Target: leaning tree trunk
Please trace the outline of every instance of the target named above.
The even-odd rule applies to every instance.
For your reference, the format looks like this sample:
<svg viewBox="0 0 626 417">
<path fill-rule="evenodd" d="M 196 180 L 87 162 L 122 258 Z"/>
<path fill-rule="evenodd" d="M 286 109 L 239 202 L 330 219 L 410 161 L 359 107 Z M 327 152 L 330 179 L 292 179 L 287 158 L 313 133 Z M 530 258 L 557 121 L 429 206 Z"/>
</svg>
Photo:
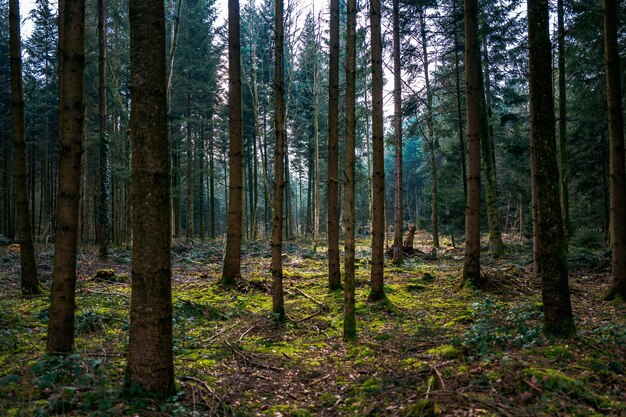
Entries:
<svg viewBox="0 0 626 417">
<path fill-rule="evenodd" d="M 624 140 L 622 102 L 620 78 L 620 67 L 619 48 L 617 34 L 617 20 L 618 12 L 616 0 L 604 0 L 604 38 L 608 108 L 608 118 L 609 134 L 611 191 L 610 196 L 610 231 L 612 255 L 612 265 L 613 285 L 606 299 L 611 299 L 618 295 L 626 300 L 626 186 L 624 153 L 625 149 Z"/>
<path fill-rule="evenodd" d="M 85 113 L 83 95 L 83 78 L 85 58 L 84 45 L 85 17 L 85 0 L 73 1 L 59 0 L 59 50 L 64 52 L 59 54 L 59 134 L 60 154 L 58 176 L 57 224 L 55 238 L 55 251 L 47 343 L 47 352 L 68 353 L 73 350 L 74 338 L 74 327 L 76 268 L 81 167 L 81 159 L 83 148 L 83 129 Z"/>
<path fill-rule="evenodd" d="M 344 340 L 356 338 L 355 299 L 355 229 L 356 225 L 355 194 L 355 148 L 356 126 L 355 101 L 356 81 L 356 15 L 357 11 L 356 0 L 347 0 L 346 53 L 345 63 L 346 73 L 345 108 L 346 114 L 344 172 L 345 183 L 344 190 L 344 225 L 345 229 L 344 246 L 345 253 L 344 264 L 344 321 L 343 334 Z"/>
<path fill-rule="evenodd" d="M 240 275 L 241 257 L 243 188 L 242 181 L 243 172 L 242 163 L 242 123 L 241 96 L 242 98 L 240 51 L 240 23 L 239 0 L 229 0 L 228 7 L 229 18 L 228 22 L 229 28 L 228 32 L 229 66 L 229 139 L 230 143 L 229 152 L 229 177 L 228 224 L 226 248 L 221 283 L 227 286 L 233 286 Z"/>
<path fill-rule="evenodd" d="M 394 233 L 393 256 L 393 262 L 397 264 L 402 263 L 403 259 L 402 235 L 403 233 L 403 209 L 402 205 L 403 201 L 402 164 L 402 122 L 401 81 L 400 46 L 399 9 L 399 0 L 393 0 L 393 53 L 394 75 L 394 145 L 395 153 L 394 157 L 395 165 L 395 182 L 394 205 Z"/>
<path fill-rule="evenodd" d="M 481 134 L 480 111 L 480 68 L 477 15 L 477 0 L 466 0 L 464 8 L 465 18 L 465 39 L 466 102 L 467 134 L 467 150 L 468 180 L 465 225 L 466 241 L 463 271 L 463 285 L 469 285 L 481 288 L 480 261 L 480 176 L 481 172 L 480 149 Z"/>
<path fill-rule="evenodd" d="M 274 124 L 276 139 L 276 144 L 274 162 L 274 196 L 272 238 L 272 259 L 271 268 L 273 280 L 272 299 L 272 311 L 277 320 L 281 321 L 285 319 L 283 288 L 282 254 L 283 210 L 284 177 L 283 166 L 285 147 L 285 136 L 284 103 L 283 97 L 284 93 L 283 70 L 284 29 L 283 18 L 283 0 L 276 0 L 275 9 L 275 32 L 276 36 L 275 47 L 275 61 L 274 80 L 275 92 L 274 109 L 275 117 Z"/>
<path fill-rule="evenodd" d="M 339 103 L 339 0 L 330 0 L 330 40 L 329 85 L 328 138 L 328 208 L 327 212 L 328 218 L 328 254 L 329 276 L 329 290 L 335 290 L 341 287 L 340 263 L 339 254 L 339 198 L 338 185 L 339 181 L 338 158 L 339 149 L 338 130 Z"/>
<path fill-rule="evenodd" d="M 528 0 L 529 71 L 530 81 L 531 171 L 532 183 L 534 239 L 534 271 L 541 280 L 544 311 L 544 329 L 546 333 L 558 336 L 570 336 L 575 330 L 569 291 L 566 247 L 563 233 L 557 165 L 553 93 L 552 86 L 552 59 L 549 26 L 549 9 L 548 0 Z"/>
<path fill-rule="evenodd" d="M 167 128 L 167 100 L 164 4 L 162 0 L 130 0 L 129 11 L 130 31 L 131 87 L 131 131 L 132 153 L 131 167 L 132 189 L 131 194 L 133 243 L 132 248 L 130 325 L 126 379 L 130 387 L 141 386 L 144 391 L 166 396 L 175 391 L 173 357 L 170 246 L 171 236 L 170 164 L 169 143 Z"/>
<path fill-rule="evenodd" d="M 21 274 L 21 292 L 26 295 L 40 293 L 32 231 L 32 226 L 29 214 L 28 183 L 26 155 L 24 100 L 22 78 L 21 42 L 20 32 L 19 0 L 11 0 L 9 4 L 10 36 L 10 64 L 14 148 L 13 153 L 13 173 L 15 184 L 15 195 L 17 212 L 18 234 L 20 246 Z"/>
<path fill-rule="evenodd" d="M 371 0 L 370 5 L 371 45 L 372 75 L 372 132 L 373 154 L 373 181 L 372 222 L 372 254 L 371 277 L 371 289 L 368 299 L 372 301 L 379 301 L 386 298 L 384 290 L 384 246 L 385 220 L 384 216 L 385 200 L 385 189 L 383 119 L 383 80 L 382 57 L 381 22 L 381 7 L 380 0 Z"/>
</svg>

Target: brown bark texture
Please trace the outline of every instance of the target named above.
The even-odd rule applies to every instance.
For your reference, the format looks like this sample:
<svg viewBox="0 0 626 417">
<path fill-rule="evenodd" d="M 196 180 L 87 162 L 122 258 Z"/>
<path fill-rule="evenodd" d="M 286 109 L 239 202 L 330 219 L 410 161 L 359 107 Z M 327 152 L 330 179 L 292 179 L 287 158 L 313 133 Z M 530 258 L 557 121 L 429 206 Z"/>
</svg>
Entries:
<svg viewBox="0 0 626 417">
<path fill-rule="evenodd" d="M 330 46 L 329 69 L 329 102 L 328 125 L 328 214 L 328 252 L 329 274 L 329 289 L 334 290 L 341 287 L 339 247 L 339 192 L 338 188 L 339 180 L 338 158 L 339 150 L 338 125 L 339 109 L 339 0 L 330 0 Z"/>
<path fill-rule="evenodd" d="M 107 74 L 106 13 L 105 0 L 98 0 L 98 80 L 99 96 L 98 100 L 99 112 L 99 189 L 97 237 L 99 248 L 99 257 L 105 260 L 108 256 L 108 250 L 110 222 L 109 212 L 110 208 L 110 177 L 109 154 L 109 144 L 107 130 Z"/>
<path fill-rule="evenodd" d="M 618 10 L 616 0 L 604 0 L 604 40 L 606 72 L 608 116 L 610 161 L 610 232 L 611 239 L 613 284 L 607 298 L 611 299 L 618 295 L 626 300 L 626 187 L 624 151 L 624 136 L 623 115 L 620 78 L 620 63 L 617 33 L 618 21 Z"/>
<path fill-rule="evenodd" d="M 558 128 L 559 134 L 558 138 L 559 164 L 560 194 L 561 200 L 561 207 L 566 245 L 569 243 L 569 195 L 568 172 L 567 139 L 567 106 L 566 83 L 565 56 L 565 40 L 564 9 L 564 0 L 557 0 L 558 50 L 558 77 L 559 109 Z"/>
<path fill-rule="evenodd" d="M 489 240 L 489 249 L 493 256 L 497 257 L 502 255 L 504 251 L 504 245 L 502 239 L 500 217 L 497 205 L 497 194 L 494 150 L 492 148 L 492 141 L 489 122 L 488 95 L 490 91 L 489 84 L 489 75 L 488 66 L 489 64 L 487 60 L 483 63 L 479 54 L 479 67 L 482 73 L 479 77 L 480 89 L 480 110 L 481 138 L 480 142 L 482 159 L 482 167 L 484 179 L 485 197 L 487 209 Z M 485 57 L 487 57 L 487 51 L 485 46 Z M 485 69 L 483 74 L 483 64 Z"/>
<path fill-rule="evenodd" d="M 394 232 L 393 255 L 393 262 L 397 264 L 402 263 L 403 257 L 402 239 L 403 229 L 403 191 L 402 168 L 402 148 L 403 144 L 402 133 L 402 105 L 400 47 L 399 0 L 393 0 L 392 14 L 393 24 L 393 55 L 394 77 L 394 145 L 395 177 L 394 210 Z"/>
<path fill-rule="evenodd" d="M 80 182 L 81 174 L 81 158 L 83 150 L 84 101 L 83 97 L 84 85 L 83 76 L 85 59 L 84 44 L 85 22 L 85 2 L 60 0 L 59 5 L 59 140 L 60 153 L 58 173 L 57 222 L 55 238 L 55 250 L 47 342 L 47 351 L 51 353 L 69 353 L 73 351 L 76 273 L 76 258 L 78 231 Z"/>
<path fill-rule="evenodd" d="M 345 108 L 346 114 L 344 172 L 345 183 L 344 188 L 344 249 L 345 253 L 344 262 L 344 319 L 343 336 L 345 340 L 356 338 L 355 298 L 355 237 L 356 219 L 355 196 L 355 171 L 356 109 L 355 105 L 356 87 L 356 15 L 357 11 L 356 0 L 347 0 L 346 53 L 345 63 L 346 73 Z"/>
<path fill-rule="evenodd" d="M 240 17 L 238 0 L 229 0 L 228 7 L 229 16 L 228 20 L 229 78 L 229 186 L 227 240 L 221 284 L 229 286 L 233 286 L 240 275 L 242 228 L 243 194 L 242 139 L 243 132 L 242 127 L 242 110 L 241 101 L 242 93 L 240 48 Z"/>
<path fill-rule="evenodd" d="M 167 124 L 167 99 L 164 2 L 158 0 L 131 0 L 129 5 L 131 77 L 131 144 L 132 148 L 131 171 L 132 232 L 133 236 L 131 274 L 131 297 L 129 342 L 126 376 L 129 386 L 141 386 L 144 391 L 163 396 L 171 394 L 174 390 L 170 246 L 171 238 L 170 163 Z"/>
<path fill-rule="evenodd" d="M 28 175 L 26 159 L 25 122 L 24 100 L 22 76 L 21 41 L 20 31 L 19 0 L 10 0 L 9 4 L 10 44 L 10 65 L 13 131 L 13 174 L 15 185 L 15 195 L 18 235 L 20 247 L 20 273 L 22 294 L 29 295 L 40 293 L 33 239 L 28 194 Z"/>
<path fill-rule="evenodd" d="M 532 195 L 533 199 L 533 241 L 534 271 L 541 280 L 544 311 L 544 329 L 546 333 L 558 336 L 568 336 L 574 333 L 574 323 L 571 306 L 568 279 L 567 256 L 562 224 L 558 170 L 556 155 L 556 146 L 553 89 L 552 88 L 552 59 L 549 26 L 549 9 L 548 0 L 528 0 L 529 64 L 530 86 L 531 158 Z"/>
<path fill-rule="evenodd" d="M 275 32 L 276 36 L 275 47 L 275 60 L 274 83 L 275 87 L 274 108 L 275 117 L 274 126 L 276 141 L 274 164 L 274 196 L 272 234 L 272 257 L 271 270 L 273 279 L 272 298 L 272 311 L 277 320 L 283 321 L 285 316 L 284 305 L 282 259 L 283 208 L 284 178 L 285 129 L 284 112 L 284 91 L 283 68 L 284 35 L 283 12 L 283 0 L 276 0 L 275 9 Z"/>
<path fill-rule="evenodd" d="M 481 77 L 479 54 L 477 11 L 477 0 L 466 0 L 464 5 L 465 25 L 465 39 L 466 103 L 467 133 L 467 164 L 468 168 L 467 179 L 467 194 L 465 224 L 466 244 L 465 248 L 463 272 L 463 284 L 480 287 L 480 181 L 481 169 L 480 146 L 481 137 L 480 108 L 480 75 Z"/>
<path fill-rule="evenodd" d="M 372 73 L 372 154 L 373 164 L 372 237 L 372 255 L 371 278 L 370 282 L 371 288 L 368 298 L 371 301 L 379 301 L 386 298 L 384 290 L 384 237 L 385 220 L 384 216 L 385 200 L 385 189 L 383 119 L 383 81 L 381 27 L 381 8 L 380 0 L 371 0 L 370 5 L 371 51 Z"/>
<path fill-rule="evenodd" d="M 436 248 L 440 246 L 438 228 L 438 181 L 436 153 L 436 143 L 434 135 L 433 100 L 433 96 L 430 83 L 428 49 L 426 31 L 425 8 L 420 11 L 420 31 L 422 42 L 422 51 L 424 66 L 424 79 L 426 91 L 426 121 L 428 138 L 426 138 L 429 154 L 429 163 L 431 170 L 431 230 L 433 241 L 433 246 Z"/>
</svg>

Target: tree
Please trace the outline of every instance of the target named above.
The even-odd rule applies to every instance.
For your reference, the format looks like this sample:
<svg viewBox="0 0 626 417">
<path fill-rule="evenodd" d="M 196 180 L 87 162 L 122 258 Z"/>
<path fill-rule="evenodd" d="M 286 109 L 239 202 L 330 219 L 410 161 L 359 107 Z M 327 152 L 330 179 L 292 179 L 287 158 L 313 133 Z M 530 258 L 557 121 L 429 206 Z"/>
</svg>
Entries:
<svg viewBox="0 0 626 417">
<path fill-rule="evenodd" d="M 346 83 L 345 104 L 346 110 L 344 176 L 345 180 L 344 193 L 344 248 L 345 252 L 344 265 L 344 322 L 343 335 L 344 339 L 351 339 L 356 337 L 355 298 L 355 229 L 356 225 L 355 194 L 355 165 L 356 111 L 355 103 L 356 99 L 356 19 L 357 9 L 356 0 L 347 0 L 346 50 L 345 64 L 346 72 Z"/>
<path fill-rule="evenodd" d="M 83 95 L 84 87 L 83 75 L 85 59 L 84 42 L 85 20 L 85 0 L 72 1 L 60 0 L 58 5 L 59 21 L 59 48 L 63 53 L 59 53 L 59 132 L 60 154 L 58 176 L 57 224 L 55 238 L 55 250 L 47 342 L 47 351 L 53 353 L 68 353 L 73 350 L 74 338 L 75 290 L 76 282 L 76 259 L 81 169 L 81 159 L 83 148 L 83 129 L 85 112 Z"/>
<path fill-rule="evenodd" d="M 529 71 L 530 79 L 531 167 L 533 207 L 533 239 L 534 271 L 541 280 L 544 311 L 544 331 L 548 334 L 559 336 L 571 336 L 575 330 L 571 307 L 568 279 L 567 257 L 562 222 L 559 187 L 556 154 L 554 107 L 552 83 L 552 59 L 549 29 L 549 9 L 548 0 L 528 0 Z"/>
<path fill-rule="evenodd" d="M 285 134 L 284 103 L 283 57 L 284 43 L 283 0 L 275 0 L 275 57 L 274 80 L 275 91 L 274 100 L 274 129 L 276 138 L 274 162 L 274 190 L 272 237 L 272 259 L 271 268 L 273 280 L 272 299 L 272 312 L 280 322 L 284 320 L 285 314 L 284 307 L 283 286 L 282 253 L 283 213 L 284 175 Z"/>
<path fill-rule="evenodd" d="M 36 294 L 40 292 L 32 233 L 28 195 L 28 179 L 26 159 L 25 123 L 24 108 L 24 99 L 22 77 L 21 39 L 20 33 L 19 0 L 10 0 L 9 5 L 10 35 L 10 63 L 14 150 L 13 159 L 13 172 L 15 184 L 18 230 L 20 249 L 21 270 L 20 272 L 22 293 L 26 295 Z"/>
<path fill-rule="evenodd" d="M 241 256 L 243 187 L 242 182 L 243 171 L 242 164 L 242 121 L 241 98 L 242 94 L 241 85 L 240 30 L 239 0 L 229 0 L 228 7 L 229 18 L 228 23 L 229 75 L 229 191 L 228 218 L 228 227 L 226 248 L 223 271 L 221 282 L 225 285 L 232 286 L 240 275 Z"/>
<path fill-rule="evenodd" d="M 565 239 L 567 245 L 569 241 L 569 196 L 568 173 L 567 142 L 567 104 L 565 62 L 565 37 L 566 35 L 564 23 L 564 0 L 557 0 L 557 15 L 558 35 L 557 39 L 558 55 L 558 89 L 559 99 L 558 136 L 558 151 L 561 209 L 562 213 Z"/>
<path fill-rule="evenodd" d="M 129 342 L 126 378 L 130 386 L 140 386 L 143 390 L 165 396 L 171 394 L 174 390 L 170 247 L 171 235 L 170 171 L 169 142 L 167 126 L 167 100 L 164 3 L 160 0 L 131 0 L 129 4 L 131 65 L 131 131 L 132 153 L 131 169 L 132 181 L 132 216 L 133 238 L 131 274 L 131 296 Z"/>
<path fill-rule="evenodd" d="M 108 256 L 108 248 L 110 221 L 109 215 L 110 205 L 110 176 L 109 153 L 109 146 L 107 130 L 107 73 L 106 69 L 107 57 L 106 32 L 106 15 L 105 0 L 98 0 L 98 76 L 99 96 L 98 100 L 99 114 L 99 187 L 98 195 L 99 197 L 98 224 L 97 230 L 98 232 L 99 256 L 105 260 Z"/>
<path fill-rule="evenodd" d="M 504 245 L 502 239 L 500 223 L 500 218 L 497 203 L 495 162 L 495 154 L 492 148 L 492 135 L 489 124 L 489 115 L 490 111 L 488 104 L 490 92 L 489 83 L 489 65 L 487 51 L 485 42 L 485 52 L 484 73 L 483 70 L 483 64 L 479 53 L 479 68 L 481 72 L 479 78 L 480 120 L 481 134 L 480 143 L 481 149 L 485 191 L 489 230 L 489 248 L 494 257 L 502 256 L 504 250 Z M 487 89 L 484 88 L 486 83 Z"/>
<path fill-rule="evenodd" d="M 480 152 L 481 131 L 480 114 L 480 76 L 481 76 L 478 39 L 477 0 L 466 0 L 464 5 L 465 25 L 465 55 L 466 89 L 467 144 L 467 164 L 468 168 L 467 183 L 467 195 L 465 225 L 466 242 L 464 258 L 463 275 L 464 285 L 481 286 L 480 263 L 480 171 L 481 167 Z"/>
<path fill-rule="evenodd" d="M 385 188 L 383 120 L 383 82 L 382 59 L 381 18 L 380 0 L 370 0 L 371 53 L 372 77 L 372 124 L 373 180 L 372 223 L 372 254 L 371 277 L 371 289 L 368 299 L 372 301 L 379 301 L 386 298 L 384 290 L 384 224 Z"/>
<path fill-rule="evenodd" d="M 327 197 L 328 209 L 327 213 L 328 217 L 328 253 L 329 275 L 329 287 L 331 291 L 341 287 L 339 252 L 339 195 L 338 186 L 339 182 L 338 159 L 339 150 L 338 129 L 339 105 L 339 0 L 330 0 L 330 48 L 329 75 L 328 150 L 328 190 Z"/>
<path fill-rule="evenodd" d="M 427 130 L 426 141 L 429 153 L 429 160 L 431 172 L 431 225 L 433 240 L 433 246 L 436 248 L 440 246 L 439 239 L 439 219 L 438 208 L 439 202 L 437 164 L 436 151 L 437 147 L 434 135 L 433 95 L 430 81 L 429 68 L 429 58 L 426 31 L 425 8 L 420 8 L 419 13 L 424 73 L 424 82 L 426 90 L 426 120 Z"/>
<path fill-rule="evenodd" d="M 626 300 L 626 219 L 624 215 L 626 211 L 626 179 L 624 155 L 624 131 L 620 77 L 620 62 L 617 29 L 618 10 L 616 0 L 604 0 L 604 48 L 605 54 L 609 136 L 611 189 L 610 198 L 610 234 L 611 240 L 613 285 L 606 298 L 612 299 L 618 296 Z"/>
<path fill-rule="evenodd" d="M 399 0 L 393 0 L 392 16 L 393 22 L 393 54 L 394 76 L 394 123 L 395 177 L 394 212 L 394 233 L 393 256 L 393 262 L 397 264 L 401 263 L 403 259 L 403 208 L 402 155 L 402 103 L 400 49 Z"/>
</svg>

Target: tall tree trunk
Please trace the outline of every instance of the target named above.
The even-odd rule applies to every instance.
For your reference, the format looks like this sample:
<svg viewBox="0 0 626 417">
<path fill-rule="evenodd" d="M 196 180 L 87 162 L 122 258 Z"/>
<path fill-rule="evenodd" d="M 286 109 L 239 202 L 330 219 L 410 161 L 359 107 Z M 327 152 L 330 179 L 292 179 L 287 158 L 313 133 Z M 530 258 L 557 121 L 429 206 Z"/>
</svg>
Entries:
<svg viewBox="0 0 626 417">
<path fill-rule="evenodd" d="M 356 17 L 357 11 L 356 0 L 348 0 L 347 5 L 346 50 L 345 66 L 346 70 L 345 108 L 346 114 L 344 172 L 345 183 L 344 190 L 344 248 L 345 252 L 344 265 L 344 319 L 343 336 L 346 340 L 356 338 L 355 299 L 355 232 L 356 224 L 355 193 L 355 148 L 356 126 L 355 98 L 356 84 Z M 393 3 L 397 6 L 397 0 Z"/>
<path fill-rule="evenodd" d="M 274 127 L 276 138 L 276 144 L 274 162 L 274 194 L 272 240 L 272 259 L 271 268 L 273 280 L 272 299 L 272 311 L 277 320 L 284 321 L 285 313 L 284 308 L 283 285 L 282 256 L 283 210 L 284 178 L 283 166 L 285 147 L 285 135 L 284 104 L 283 97 L 284 93 L 283 66 L 284 33 L 283 14 L 283 0 L 275 0 L 275 59 L 274 82 L 275 89 L 274 112 L 275 116 Z"/>
<path fill-rule="evenodd" d="M 22 78 L 21 40 L 20 31 L 19 0 L 10 0 L 9 5 L 10 37 L 10 63 L 14 150 L 13 159 L 13 173 L 15 184 L 15 196 L 17 208 L 18 226 L 18 232 L 20 247 L 21 275 L 21 290 L 24 295 L 36 294 L 40 293 L 32 231 L 32 226 L 29 215 L 30 211 L 27 189 L 28 183 L 26 156 L 24 101 Z"/>
<path fill-rule="evenodd" d="M 610 229 L 613 283 L 607 299 L 611 299 L 618 295 L 626 300 L 626 216 L 626 186 L 624 152 L 624 132 L 620 75 L 620 64 L 617 28 L 618 9 L 616 0 L 604 0 L 604 42 L 606 69 L 607 97 L 608 111 L 610 169 Z"/>
<path fill-rule="evenodd" d="M 59 50 L 63 52 L 59 54 L 59 133 L 60 153 L 58 179 L 57 225 L 55 237 L 55 251 L 47 343 L 47 352 L 69 353 L 73 350 L 74 338 L 74 325 L 77 245 L 81 168 L 81 158 L 83 150 L 83 128 L 85 111 L 83 97 L 83 78 L 85 57 L 84 46 L 85 14 L 85 0 L 70 1 L 62 0 L 59 3 Z"/>
<path fill-rule="evenodd" d="M 428 136 L 427 141 L 431 171 L 431 225 L 433 240 L 433 246 L 436 248 L 440 246 L 438 228 L 438 180 L 436 154 L 436 142 L 434 136 L 434 122 L 432 106 L 433 99 L 430 82 L 429 71 L 429 64 L 427 43 L 425 15 L 425 10 L 420 10 L 420 30 L 422 42 L 422 52 L 424 64 L 424 72 L 426 92 L 426 99 L 427 111 L 426 120 Z"/>
<path fill-rule="evenodd" d="M 480 174 L 481 166 L 480 149 L 481 135 L 480 112 L 480 53 L 478 41 L 477 0 L 465 0 L 464 10 L 465 18 L 465 55 L 466 89 L 467 147 L 468 178 L 465 226 L 466 241 L 463 272 L 463 284 L 481 287 L 480 262 Z"/>
<path fill-rule="evenodd" d="M 215 174 L 214 151 L 214 131 L 213 127 L 212 112 L 211 117 L 209 135 L 209 207 L 209 237 L 214 240 L 216 236 L 215 207 Z"/>
<path fill-rule="evenodd" d="M 319 144 L 319 70 L 317 58 L 317 41 L 316 43 L 314 65 L 314 84 L 313 91 L 314 121 L 314 156 L 313 209 L 313 230 L 314 250 L 316 250 L 319 239 L 320 219 L 320 167 Z"/>
<path fill-rule="evenodd" d="M 489 122 L 489 118 L 491 110 L 489 104 L 490 85 L 489 84 L 489 65 L 487 57 L 486 41 L 485 40 L 484 49 L 485 58 L 484 63 L 484 80 L 482 72 L 483 65 L 480 63 L 481 74 L 479 78 L 480 88 L 480 107 L 481 129 L 481 142 L 482 166 L 484 179 L 489 230 L 489 247 L 490 251 L 494 257 L 498 257 L 502 255 L 504 251 L 504 245 L 502 240 L 500 216 L 497 204 L 497 193 L 495 165 L 495 153 L 492 147 L 492 130 Z"/>
<path fill-rule="evenodd" d="M 107 58 L 106 35 L 106 15 L 105 0 L 98 0 L 98 39 L 99 57 L 98 64 L 99 106 L 99 186 L 98 223 L 97 232 L 98 230 L 99 255 L 102 260 L 108 258 L 108 251 L 110 220 L 109 216 L 110 206 L 110 177 L 109 154 L 109 146 L 107 130 L 107 83 L 106 66 Z"/>
<path fill-rule="evenodd" d="M 458 134 L 460 154 L 462 174 L 463 188 L 465 201 L 467 201 L 467 196 L 468 192 L 466 157 L 465 141 L 463 129 L 462 104 L 460 74 L 460 65 L 459 50 L 460 48 L 456 24 L 458 18 L 456 8 L 457 1 L 453 0 L 453 13 L 455 21 L 454 40 L 455 62 L 456 101 L 457 107 L 458 129 Z"/>
<path fill-rule="evenodd" d="M 372 132 L 373 154 L 373 176 L 372 227 L 372 255 L 371 278 L 371 290 L 367 300 L 374 301 L 379 301 L 386 298 L 384 290 L 384 268 L 385 212 L 385 189 L 383 119 L 383 81 L 382 58 L 381 17 L 380 0 L 370 0 L 371 47 L 372 73 Z"/>
<path fill-rule="evenodd" d="M 187 93 L 187 103 L 188 107 L 187 112 L 187 122 L 186 126 L 187 146 L 187 199 L 186 232 L 186 240 L 193 239 L 195 230 L 194 225 L 195 216 L 194 209 L 195 191 L 194 187 L 195 183 L 194 174 L 194 161 L 193 148 L 194 150 L 193 136 L 191 124 L 192 115 L 191 108 L 191 93 Z"/>
<path fill-rule="evenodd" d="M 565 38 L 564 15 L 564 0 L 557 0 L 558 50 L 558 80 L 559 102 L 559 124 L 558 129 L 559 133 L 558 152 L 560 187 L 561 208 L 566 246 L 569 244 L 569 197 L 568 174 L 567 139 L 567 123 L 566 119 L 567 115 L 566 85 L 565 70 Z"/>
<path fill-rule="evenodd" d="M 204 195 L 204 164 L 205 158 L 204 154 L 205 152 L 204 137 L 205 127 L 202 123 L 200 130 L 196 151 L 196 155 L 198 166 L 198 175 L 199 173 L 198 183 L 199 187 L 198 192 L 199 193 L 198 200 L 199 205 L 198 209 L 199 215 L 199 222 L 198 227 L 200 240 L 204 240 L 205 236 L 205 218 Z"/>
<path fill-rule="evenodd" d="M 403 192 L 402 169 L 403 147 L 402 132 L 402 105 L 400 47 L 399 0 L 393 0 L 393 54 L 394 76 L 394 121 L 395 177 L 394 210 L 394 233 L 393 256 L 393 263 L 400 264 L 403 260 Z"/>
<path fill-rule="evenodd" d="M 228 33 L 229 65 L 229 140 L 230 144 L 229 151 L 229 181 L 228 224 L 226 248 L 221 284 L 228 286 L 233 286 L 240 275 L 242 230 L 242 212 L 243 208 L 242 193 L 243 189 L 242 178 L 243 174 L 242 159 L 242 98 L 240 51 L 240 27 L 239 0 L 229 0 L 228 7 L 229 16 L 228 21 L 229 28 Z"/>
<path fill-rule="evenodd" d="M 575 330 L 570 299 L 566 247 L 563 234 L 561 210 L 559 195 L 558 170 L 556 155 L 556 147 L 553 90 L 552 85 L 552 59 L 549 26 L 549 9 L 548 0 L 528 0 L 529 73 L 530 77 L 531 169 L 534 224 L 533 238 L 534 271 L 542 281 L 542 294 L 544 309 L 544 331 L 555 336 L 568 336 L 573 334 Z"/>
<path fill-rule="evenodd" d="M 330 0 L 330 38 L 329 77 L 329 102 L 328 125 L 328 190 L 327 197 L 328 207 L 327 214 L 328 220 L 327 225 L 328 245 L 329 287 L 331 291 L 341 288 L 340 262 L 339 255 L 339 224 L 338 155 L 339 151 L 338 134 L 339 100 L 339 0 Z"/>
<path fill-rule="evenodd" d="M 132 96 L 131 121 L 132 159 L 131 164 L 132 188 L 132 217 L 133 239 L 132 252 L 130 326 L 126 378 L 130 387 L 140 385 L 144 391 L 166 396 L 175 391 L 174 378 L 172 324 L 170 243 L 171 241 L 170 158 L 167 128 L 167 100 L 164 4 L 162 0 L 130 0 L 129 9 L 130 31 L 131 85 Z"/>
</svg>

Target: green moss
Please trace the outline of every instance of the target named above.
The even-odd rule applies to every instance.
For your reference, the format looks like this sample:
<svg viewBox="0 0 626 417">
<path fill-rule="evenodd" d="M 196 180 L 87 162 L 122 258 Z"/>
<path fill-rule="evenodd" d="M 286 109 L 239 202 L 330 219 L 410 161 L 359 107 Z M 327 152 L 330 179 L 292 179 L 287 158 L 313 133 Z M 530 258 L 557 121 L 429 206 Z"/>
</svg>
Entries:
<svg viewBox="0 0 626 417">
<path fill-rule="evenodd" d="M 435 348 L 429 349 L 426 353 L 431 355 L 440 357 L 444 359 L 453 359 L 457 357 L 461 354 L 459 350 L 455 347 L 451 345 L 442 345 Z"/>
<path fill-rule="evenodd" d="M 426 399 L 422 399 L 417 402 L 409 405 L 404 409 L 402 414 L 407 417 L 435 417 L 441 415 L 443 412 L 441 406 L 432 400 Z"/>
<path fill-rule="evenodd" d="M 530 378 L 536 378 L 543 386 L 546 391 L 552 391 L 566 394 L 570 396 L 581 398 L 593 404 L 600 409 L 624 409 L 623 405 L 617 403 L 604 395 L 598 395 L 593 392 L 585 385 L 584 381 L 578 380 L 566 375 L 562 372 L 557 370 L 546 368 L 529 368 L 524 371 L 525 375 Z"/>
<path fill-rule="evenodd" d="M 552 345 L 554 346 L 549 346 L 542 349 L 539 351 L 546 357 L 552 359 L 563 360 L 567 360 L 575 358 L 573 354 L 566 346 Z"/>
</svg>

